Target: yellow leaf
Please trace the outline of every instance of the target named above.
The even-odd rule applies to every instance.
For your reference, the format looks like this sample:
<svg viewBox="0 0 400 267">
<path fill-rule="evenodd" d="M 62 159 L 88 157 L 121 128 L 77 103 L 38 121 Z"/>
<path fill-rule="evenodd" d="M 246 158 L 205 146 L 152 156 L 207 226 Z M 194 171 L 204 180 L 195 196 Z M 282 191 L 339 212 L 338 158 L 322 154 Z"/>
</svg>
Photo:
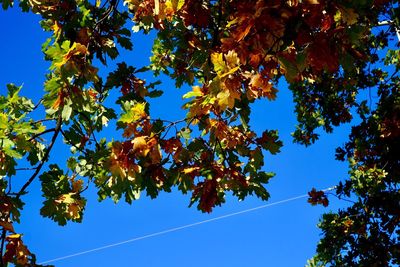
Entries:
<svg viewBox="0 0 400 267">
<path fill-rule="evenodd" d="M 74 43 L 70 49 L 68 51 L 63 57 L 62 61 L 55 63 L 54 66 L 56 66 L 58 68 L 62 66 L 68 62 L 71 58 L 72 57 L 78 55 L 84 55 L 88 54 L 88 51 L 86 46 L 79 43 Z"/>
<path fill-rule="evenodd" d="M 58 204 L 64 203 L 67 204 L 73 203 L 75 200 L 71 197 L 76 193 L 69 193 L 67 194 L 63 194 L 59 196 L 57 200 L 54 201 Z"/>
<path fill-rule="evenodd" d="M 159 0 L 154 0 L 155 3 L 154 14 L 157 15 L 160 13 L 160 4 Z"/>
<path fill-rule="evenodd" d="M 68 204 L 67 214 L 68 218 L 73 219 L 79 219 L 81 216 L 81 214 L 80 214 L 83 208 L 84 204 L 83 202 L 79 200 L 75 200 L 74 202 L 69 205 Z"/>
<path fill-rule="evenodd" d="M 335 13 L 334 19 L 336 22 L 340 22 L 341 21 L 348 25 L 352 25 L 357 23 L 358 19 L 358 14 L 351 8 L 340 8 L 336 14 Z"/>
<path fill-rule="evenodd" d="M 140 155 L 145 156 L 149 153 L 150 150 L 147 141 L 146 136 L 140 136 L 138 137 L 137 137 L 132 140 L 133 146 L 133 151 L 138 152 L 139 152 Z"/>
<path fill-rule="evenodd" d="M 229 68 L 234 68 L 238 66 L 240 62 L 240 61 L 236 52 L 232 50 L 231 50 L 226 54 L 224 56 L 225 60 Z"/>
<path fill-rule="evenodd" d="M 223 54 L 221 53 L 212 53 L 211 56 L 211 60 L 214 66 L 214 70 L 218 73 L 216 74 L 221 74 L 226 69 L 226 65 L 223 59 Z"/>
<path fill-rule="evenodd" d="M 239 63 L 240 61 L 237 55 L 237 53 L 231 50 L 227 54 L 223 55 L 222 53 L 213 53 L 211 56 L 211 60 L 214 66 L 214 69 L 219 77 L 222 78 L 234 73 L 240 68 Z"/>
<path fill-rule="evenodd" d="M 131 123 L 139 120 L 147 116 L 146 111 L 145 113 L 146 106 L 146 102 L 138 102 L 132 103 L 132 102 L 127 104 L 127 107 L 124 108 L 127 109 L 125 114 L 121 115 L 119 122 L 120 121 L 126 123 Z M 131 105 L 130 107 L 128 106 Z"/>
<path fill-rule="evenodd" d="M 21 234 L 14 234 L 7 236 L 7 239 L 17 239 L 21 238 Z"/>
<path fill-rule="evenodd" d="M 179 11 L 183 6 L 185 3 L 185 1 L 183 0 L 168 0 L 166 3 L 167 8 L 170 8 L 175 12 Z"/>
<path fill-rule="evenodd" d="M 109 168 L 112 175 L 112 176 L 117 177 L 119 177 L 123 179 L 127 177 L 125 169 L 121 166 L 119 161 L 115 158 L 111 158 L 110 160 L 110 164 Z"/>
<path fill-rule="evenodd" d="M 184 169 L 183 172 L 184 174 L 188 174 L 198 170 L 201 168 L 199 167 L 188 167 Z"/>
<path fill-rule="evenodd" d="M 233 108 L 235 101 L 235 99 L 231 94 L 229 90 L 225 90 L 217 94 L 218 105 L 222 108 L 220 109 L 226 109 L 227 107 L 232 108 Z"/>
<path fill-rule="evenodd" d="M 238 66 L 236 67 L 231 69 L 227 72 L 223 73 L 225 74 L 220 75 L 220 78 L 223 78 L 232 74 L 236 72 L 240 67 Z"/>
<path fill-rule="evenodd" d="M 146 103 L 144 102 L 142 103 L 138 102 L 130 110 L 133 115 L 133 116 L 132 120 L 135 121 L 140 119 L 146 116 L 147 115 L 145 111 L 146 105 Z"/>
<path fill-rule="evenodd" d="M 9 125 L 8 117 L 7 114 L 0 112 L 0 129 L 7 129 Z"/>
<path fill-rule="evenodd" d="M 226 28 L 229 28 L 233 25 L 237 24 L 239 21 L 239 20 L 240 19 L 236 18 L 232 20 L 227 23 Z"/>
<path fill-rule="evenodd" d="M 266 97 L 271 100 L 275 99 L 276 97 L 276 92 L 277 92 L 275 88 L 273 88 L 272 84 L 269 80 L 258 73 L 254 75 L 251 78 L 249 85 L 249 89 L 247 92 L 247 97 L 250 99 L 254 99 L 262 97 Z"/>
<path fill-rule="evenodd" d="M 52 27 L 51 27 L 53 31 L 55 36 L 56 36 L 56 40 L 58 40 L 60 35 L 61 35 L 62 30 L 58 22 L 56 20 L 54 24 Z"/>
<path fill-rule="evenodd" d="M 342 15 L 342 19 L 346 24 L 351 25 L 356 24 L 358 20 L 358 14 L 353 10 L 355 9 L 350 8 L 348 9 L 343 9 Z"/>
</svg>

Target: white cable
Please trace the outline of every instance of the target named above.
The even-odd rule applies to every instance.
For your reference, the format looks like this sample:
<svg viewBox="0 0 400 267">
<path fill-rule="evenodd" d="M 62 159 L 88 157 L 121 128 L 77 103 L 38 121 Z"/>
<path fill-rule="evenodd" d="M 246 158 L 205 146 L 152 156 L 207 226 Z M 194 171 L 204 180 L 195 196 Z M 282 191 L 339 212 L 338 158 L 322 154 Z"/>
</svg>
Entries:
<svg viewBox="0 0 400 267">
<path fill-rule="evenodd" d="M 307 194 L 302 195 L 283 200 L 267 204 L 252 208 L 224 215 L 209 219 L 182 226 L 177 227 L 146 235 L 107 245 L 92 249 L 64 256 L 49 260 L 39 263 L 39 265 L 45 264 L 66 259 L 86 254 L 93 252 L 98 251 L 117 246 L 157 236 L 173 232 L 188 228 L 207 223 L 238 215 L 254 211 L 281 204 L 307 197 L 309 195 Z M 326 192 L 334 189 L 336 187 L 332 187 L 322 190 L 322 191 Z"/>
</svg>

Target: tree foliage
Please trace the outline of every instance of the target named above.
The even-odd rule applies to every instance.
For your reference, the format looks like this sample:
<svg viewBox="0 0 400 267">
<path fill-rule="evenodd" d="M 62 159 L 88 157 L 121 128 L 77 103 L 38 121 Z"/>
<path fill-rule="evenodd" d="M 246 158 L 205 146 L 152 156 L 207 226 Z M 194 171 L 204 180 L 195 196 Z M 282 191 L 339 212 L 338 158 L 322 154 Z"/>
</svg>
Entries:
<svg viewBox="0 0 400 267">
<path fill-rule="evenodd" d="M 294 0 L 217 0 L 127 0 L 122 3 L 115 0 L 22 0 L 16 3 L 11 0 L 0 0 L 4 10 L 18 4 L 23 11 L 37 13 L 42 19 L 40 26 L 52 36 L 43 44 L 44 57 L 51 65 L 46 77 L 43 96 L 37 104 L 19 94 L 21 88 L 12 84 L 7 85 L 7 94 L 0 96 L 0 226 L 2 230 L 1 263 L 22 266 L 35 266 L 35 257 L 23 243 L 21 234 L 15 233 L 13 223 L 18 222 L 24 196 L 35 179 L 40 179 L 44 200 L 41 214 L 63 225 L 70 221 L 81 221 L 86 201 L 82 194 L 90 183 L 96 186 L 100 200 L 111 198 L 116 201 L 122 198 L 130 203 L 144 192 L 154 199 L 160 191 L 170 191 L 174 186 L 184 193 L 191 193 L 191 205 L 196 204 L 201 211 L 206 212 L 223 203 L 228 192 L 241 200 L 251 194 L 266 200 L 270 197 L 264 185 L 275 175 L 263 169 L 265 155 L 279 153 L 282 144 L 275 129 L 266 129 L 261 135 L 251 129 L 250 116 L 252 103 L 262 98 L 272 101 L 276 98 L 278 81 L 285 78 L 293 93 L 298 123 L 293 133 L 294 141 L 309 146 L 317 140 L 319 128 L 330 133 L 335 126 L 355 120 L 359 124 L 353 127 L 347 143 L 337 150 L 337 159 L 349 161 L 349 175 L 336 188 L 336 196 L 352 202 L 349 207 L 323 216 L 319 225 L 323 233 L 315 258 L 309 261 L 309 266 L 388 266 L 400 263 L 399 193 L 400 109 L 399 81 L 400 59 L 398 40 L 400 26 L 398 1 L 380 0 Z M 142 72 L 164 73 L 175 81 L 176 87 L 191 85 L 192 90 L 184 94 L 186 117 L 175 122 L 150 115 L 151 98 L 161 97 L 158 81 L 148 82 L 141 78 Z M 131 32 L 156 33 L 150 64 L 146 66 L 130 66 L 122 61 L 106 75 L 99 75 L 99 68 L 105 69 L 109 60 L 117 60 L 121 49 L 132 50 Z M 72 152 L 64 168 L 51 162 L 51 151 L 57 139 L 62 139 Z M 122 135 L 111 140 L 98 137 L 109 123 L 116 124 Z M 327 193 L 313 189 L 309 194 L 309 203 L 328 205 Z M 32 171 L 21 188 L 14 188 L 12 179 L 22 171 Z M 118 94 L 119 110 L 106 104 L 110 94 Z M 376 101 L 362 101 L 360 96 L 366 91 L 379 95 Z M 45 108 L 45 113 L 39 120 L 33 113 Z M 28 168 L 19 168 L 20 158 L 29 164 Z"/>
</svg>

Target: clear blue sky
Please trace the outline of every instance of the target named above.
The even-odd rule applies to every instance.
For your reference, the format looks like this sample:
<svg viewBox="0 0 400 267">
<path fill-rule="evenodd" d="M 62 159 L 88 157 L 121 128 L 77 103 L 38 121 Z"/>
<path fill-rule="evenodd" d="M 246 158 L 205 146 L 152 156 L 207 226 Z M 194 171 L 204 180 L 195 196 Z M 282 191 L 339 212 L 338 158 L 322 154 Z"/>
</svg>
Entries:
<svg viewBox="0 0 400 267">
<path fill-rule="evenodd" d="M 179 192 L 161 194 L 155 201 L 144 196 L 130 206 L 122 202 L 116 205 L 110 200 L 98 203 L 95 190 L 86 191 L 88 202 L 83 224 L 71 223 L 64 227 L 60 227 L 48 219 L 41 218 L 39 211 L 42 201 L 39 184 L 35 182 L 30 188 L 30 193 L 22 199 L 27 203 L 21 217 L 22 223 L 16 226 L 16 231 L 24 233 L 24 241 L 32 252 L 36 253 L 39 262 L 45 261 L 106 245 L 235 212 L 304 194 L 314 187 L 321 189 L 335 185 L 339 179 L 347 174 L 347 164 L 334 161 L 334 149 L 345 141 L 350 127 L 345 125 L 330 135 L 323 134 L 318 143 L 308 148 L 293 143 L 290 134 L 294 129 L 295 123 L 291 93 L 283 82 L 279 88 L 278 98 L 276 102 L 260 101 L 254 105 L 251 124 L 259 133 L 265 129 L 278 129 L 285 146 L 277 156 L 266 155 L 265 170 L 277 172 L 276 176 L 267 187 L 272 197 L 267 203 L 251 197 L 241 203 L 228 196 L 227 203 L 210 214 L 203 214 L 194 208 L 187 208 L 191 195 L 182 196 Z M 55 262 L 55 266 L 98 266 L 205 266 L 209 267 L 220 266 L 268 266 L 281 267 L 304 266 L 307 259 L 313 256 L 320 233 L 316 225 L 322 213 L 343 205 L 331 197 L 332 204 L 329 208 L 313 207 L 306 202 L 306 198 L 249 213 L 236 216 L 171 233 Z M 43 92 L 43 84 L 49 63 L 44 61 L 40 48 L 46 37 L 39 25 L 39 17 L 31 14 L 21 13 L 16 9 L 0 12 L 0 49 L 2 56 L 0 63 L 0 94 L 6 94 L 6 83 L 24 84 L 23 94 L 38 100 Z M 153 106 L 153 114 L 161 114 L 177 118 L 183 115 L 179 108 L 182 104 L 181 96 L 189 88 L 175 89 L 172 82 L 164 78 L 162 88 L 167 92 Z M 145 65 L 148 61 L 151 44 L 151 38 L 135 37 L 134 52 L 124 53 L 118 61 L 124 60 L 133 65 Z M 51 159 L 58 162 L 64 161 L 69 154 L 58 145 L 53 152 Z M 108 138 L 119 138 L 112 124 L 107 132 Z M 27 174 L 21 173 L 15 179 L 25 179 Z M 115 66 L 111 63 L 108 70 L 113 70 Z"/>
</svg>

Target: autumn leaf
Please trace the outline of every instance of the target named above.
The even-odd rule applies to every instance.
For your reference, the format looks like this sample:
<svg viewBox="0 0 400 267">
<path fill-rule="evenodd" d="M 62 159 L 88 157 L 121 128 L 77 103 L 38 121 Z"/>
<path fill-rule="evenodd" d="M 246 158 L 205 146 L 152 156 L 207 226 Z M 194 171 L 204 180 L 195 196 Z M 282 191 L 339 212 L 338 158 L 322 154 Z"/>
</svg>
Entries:
<svg viewBox="0 0 400 267">
<path fill-rule="evenodd" d="M 125 123 L 131 123 L 139 120 L 145 117 L 146 117 L 146 102 L 134 102 L 131 101 L 123 103 L 123 108 L 125 112 L 125 113 L 121 115 L 119 121 Z"/>
<path fill-rule="evenodd" d="M 223 59 L 223 54 L 221 53 L 212 53 L 211 56 L 211 60 L 214 66 L 214 71 L 215 69 L 216 73 L 220 75 L 221 74 L 225 71 L 226 67 L 225 61 Z"/>
<path fill-rule="evenodd" d="M 200 167 L 186 167 L 188 168 L 184 168 L 183 171 L 184 174 L 193 174 L 191 173 L 196 172 L 201 169 L 200 168 Z"/>
<path fill-rule="evenodd" d="M 192 89 L 192 91 L 190 91 L 182 96 L 183 99 L 186 99 L 194 97 L 199 97 L 204 95 L 202 91 L 201 90 L 200 86 L 193 86 Z"/>
<path fill-rule="evenodd" d="M 353 25 L 357 23 L 358 21 L 358 15 L 353 8 L 340 8 L 336 14 L 335 13 L 334 19 L 336 22 L 340 22 L 341 21 L 348 25 Z"/>
<path fill-rule="evenodd" d="M 11 222 L 5 221 L 0 219 L 0 226 L 4 228 L 3 229 L 10 232 L 15 233 L 15 231 Z"/>
<path fill-rule="evenodd" d="M 273 86 L 269 79 L 264 78 L 261 74 L 257 73 L 251 77 L 249 84 L 249 89 L 247 92 L 247 96 L 250 100 L 262 97 L 266 97 L 271 100 L 274 100 L 276 97 L 276 93 L 277 91 Z"/>
<path fill-rule="evenodd" d="M 344 146 L 337 150 L 337 159 L 350 161 L 349 177 L 336 188 L 339 199 L 348 196 L 356 203 L 338 211 L 323 215 L 319 225 L 323 237 L 317 248 L 315 265 L 362 266 L 384 266 L 398 261 L 399 245 L 395 239 L 399 221 L 397 182 L 399 119 L 398 66 L 400 61 L 397 46 L 398 5 L 386 0 L 362 1 L 338 1 L 304 0 L 267 1 L 125 0 L 126 9 L 114 1 L 82 1 L 30 0 L 18 2 L 23 10 L 40 14 L 42 29 L 50 34 L 41 49 L 51 65 L 47 73 L 43 94 L 37 96 L 38 104 L 19 96 L 20 87 L 8 85 L 9 94 L 0 94 L 0 227 L 12 234 L 30 186 L 39 176 L 44 200 L 40 213 L 64 226 L 69 220 L 81 222 L 86 199 L 80 195 L 86 185 L 94 184 L 101 200 L 111 198 L 116 202 L 123 197 L 129 204 L 144 191 L 153 199 L 162 191 L 170 192 L 174 186 L 183 193 L 192 192 L 191 205 L 198 202 L 198 209 L 206 212 L 223 203 L 227 192 L 241 200 L 252 194 L 266 201 L 270 197 L 265 185 L 273 175 L 264 171 L 266 151 L 274 155 L 280 152 L 282 145 L 277 131 L 265 130 L 259 136 L 251 119 L 256 99 L 275 100 L 283 76 L 294 101 L 293 109 L 298 122 L 293 134 L 295 141 L 307 145 L 315 141 L 321 131 L 331 132 L 340 124 L 350 122 L 353 116 L 358 118 Z M 162 94 L 158 82 L 148 83 L 135 75 L 151 79 L 158 75 L 169 76 L 175 83 L 175 87 L 193 88 L 183 95 L 186 115 L 175 119 L 169 106 L 160 112 L 157 101 L 147 101 Z M 134 23 L 133 31 L 152 34 L 155 38 L 149 65 L 139 66 L 141 61 L 130 60 L 134 66 L 128 66 L 120 49 L 132 50 L 134 38 L 127 26 Z M 34 258 L 23 244 L 19 235 L 3 236 L 2 243 L 8 242 L 4 257 L 7 264 L 33 266 L 30 260 Z M 58 154 L 52 148 L 55 143 L 73 153 L 64 170 L 51 162 Z M 327 193 L 313 189 L 308 200 L 311 204 L 328 205 Z M 372 104 L 362 100 L 360 92 L 367 89 L 377 92 Z M 115 122 L 122 135 L 110 134 L 104 127 Z M 1 1 L 5 10 L 14 1 Z M 115 111 L 114 101 L 121 106 L 122 112 Z M 115 64 L 118 60 L 117 70 L 107 73 Z M 158 117 L 149 113 L 155 109 Z M 136 48 L 136 53 L 146 52 Z"/>
<path fill-rule="evenodd" d="M 83 56 L 88 54 L 88 51 L 86 46 L 75 42 L 69 49 L 65 55 L 63 56 L 61 61 L 54 63 L 54 66 L 58 68 L 59 68 L 68 62 L 72 57 L 77 56 Z"/>
<path fill-rule="evenodd" d="M 234 73 L 240 68 L 239 63 L 239 59 L 237 56 L 236 52 L 232 51 L 229 51 L 228 53 L 224 55 L 221 53 L 213 53 L 211 56 L 211 60 L 214 66 L 214 69 L 219 77 L 220 78 L 221 78 L 225 77 Z"/>
<path fill-rule="evenodd" d="M 3 256 L 3 261 L 6 263 L 15 263 L 24 266 L 28 266 L 29 261 L 29 257 L 32 255 L 30 251 L 28 249 L 23 243 L 21 237 L 23 237 L 19 234 L 14 234 L 7 236 L 5 239 L 7 242 L 5 254 Z"/>
<path fill-rule="evenodd" d="M 148 144 L 148 137 L 144 136 L 138 136 L 140 137 L 136 137 L 131 141 L 133 145 L 133 151 L 137 152 L 138 154 L 142 156 L 146 156 L 150 151 L 150 148 Z"/>
<path fill-rule="evenodd" d="M 309 195 L 308 202 L 313 205 L 321 204 L 325 207 L 327 207 L 329 205 L 329 201 L 326 195 L 323 191 L 318 191 L 314 188 L 307 194 Z"/>
<path fill-rule="evenodd" d="M 230 91 L 229 90 L 226 90 L 219 92 L 217 95 L 218 104 L 222 110 L 226 109 L 227 108 L 233 108 L 235 103 L 235 97 L 232 96 Z"/>
</svg>

